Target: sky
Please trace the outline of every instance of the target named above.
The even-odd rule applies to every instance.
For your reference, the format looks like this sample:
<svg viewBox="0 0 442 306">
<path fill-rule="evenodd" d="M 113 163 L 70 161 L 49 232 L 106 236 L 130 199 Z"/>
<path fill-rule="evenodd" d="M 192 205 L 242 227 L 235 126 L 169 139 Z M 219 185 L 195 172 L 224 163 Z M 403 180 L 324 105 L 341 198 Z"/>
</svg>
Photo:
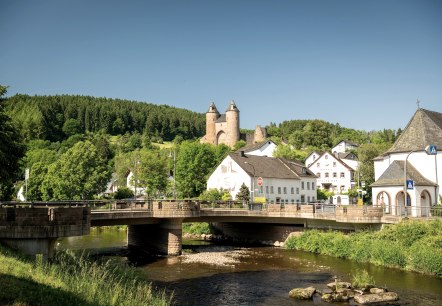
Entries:
<svg viewBox="0 0 442 306">
<path fill-rule="evenodd" d="M 144 1 L 52 0 L 29 1 L 21 0 L 0 0 L 0 84 L 9 86 L 8 97 L 17 93 L 33 95 L 71 94 L 124 99 L 175 106 L 204 114 L 213 100 L 221 114 L 226 110 L 230 101 L 234 100 L 241 113 L 241 127 L 248 129 L 294 119 L 321 119 L 354 129 L 373 130 L 404 128 L 417 108 L 417 98 L 422 108 L 442 112 L 442 0 L 352 0 L 271 1 L 251 0 L 148 0 Z"/>
</svg>

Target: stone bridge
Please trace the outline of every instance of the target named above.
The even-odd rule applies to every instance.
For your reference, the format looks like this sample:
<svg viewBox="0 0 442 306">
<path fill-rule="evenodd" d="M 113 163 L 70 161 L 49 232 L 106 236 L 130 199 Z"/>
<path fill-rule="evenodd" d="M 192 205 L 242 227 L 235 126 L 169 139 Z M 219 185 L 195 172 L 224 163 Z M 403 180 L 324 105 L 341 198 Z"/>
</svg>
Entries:
<svg viewBox="0 0 442 306">
<path fill-rule="evenodd" d="M 228 238 L 250 241 L 275 240 L 283 241 L 290 232 L 311 228 L 335 229 L 351 231 L 367 228 L 379 228 L 385 223 L 394 223 L 400 221 L 401 217 L 384 215 L 382 208 L 367 206 L 362 207 L 352 206 L 338 206 L 319 204 L 294 204 L 282 206 L 278 204 L 274 204 L 208 203 L 188 200 L 166 201 L 77 202 L 0 203 L 0 242 L 12 247 L 21 249 L 28 254 L 42 253 L 46 257 L 52 257 L 55 240 L 59 237 L 89 235 L 90 226 L 128 225 L 128 246 L 156 254 L 175 255 L 181 254 L 182 222 L 210 222 Z"/>
</svg>

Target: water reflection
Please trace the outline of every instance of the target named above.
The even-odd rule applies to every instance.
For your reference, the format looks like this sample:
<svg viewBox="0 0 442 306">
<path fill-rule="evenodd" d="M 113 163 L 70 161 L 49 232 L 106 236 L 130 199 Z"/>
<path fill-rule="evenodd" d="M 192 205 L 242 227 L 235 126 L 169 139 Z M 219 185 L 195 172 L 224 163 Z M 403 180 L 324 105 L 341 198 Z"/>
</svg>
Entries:
<svg viewBox="0 0 442 306">
<path fill-rule="evenodd" d="M 186 256 L 149 259 L 127 256 L 128 262 L 135 264 L 145 277 L 157 287 L 173 294 L 175 305 L 314 305 L 333 305 L 323 302 L 317 298 L 313 301 L 304 302 L 291 300 L 288 296 L 288 292 L 295 287 L 313 286 L 318 288 L 322 287 L 336 275 L 343 280 L 349 281 L 356 270 L 365 269 L 373 276 L 377 285 L 386 286 L 392 291 L 398 292 L 400 297 L 399 305 L 442 305 L 442 280 L 435 277 L 393 269 L 389 269 L 321 255 L 269 247 L 258 247 L 248 248 L 236 246 L 213 246 L 209 242 L 184 242 L 183 250 L 185 254 L 200 254 L 206 252 L 222 251 L 222 257 L 231 254 L 241 254 L 236 263 L 227 265 L 217 265 L 186 261 Z M 95 250 L 95 252 L 126 249 L 126 232 L 115 230 L 95 230 L 88 236 L 61 239 L 58 249 L 69 248 Z"/>
</svg>

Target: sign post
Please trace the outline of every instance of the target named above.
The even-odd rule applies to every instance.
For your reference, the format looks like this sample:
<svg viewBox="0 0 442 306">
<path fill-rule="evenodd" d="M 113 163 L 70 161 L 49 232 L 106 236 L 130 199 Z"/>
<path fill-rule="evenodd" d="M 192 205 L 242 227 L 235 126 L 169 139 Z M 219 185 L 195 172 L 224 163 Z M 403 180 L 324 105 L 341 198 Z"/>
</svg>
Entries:
<svg viewBox="0 0 442 306">
<path fill-rule="evenodd" d="M 30 174 L 30 170 L 31 169 L 27 168 L 25 170 L 25 201 L 27 201 L 27 195 L 28 185 L 28 181 Z"/>
<path fill-rule="evenodd" d="M 257 180 L 257 184 L 260 188 L 263 184 L 263 178 L 262 177 L 258 177 Z"/>
</svg>

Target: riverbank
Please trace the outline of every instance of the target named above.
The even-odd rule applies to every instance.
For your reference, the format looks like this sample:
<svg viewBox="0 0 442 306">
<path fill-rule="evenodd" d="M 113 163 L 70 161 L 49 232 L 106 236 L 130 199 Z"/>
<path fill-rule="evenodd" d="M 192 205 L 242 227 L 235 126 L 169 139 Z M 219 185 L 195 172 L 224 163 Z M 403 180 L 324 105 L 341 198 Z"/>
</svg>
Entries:
<svg viewBox="0 0 442 306">
<path fill-rule="evenodd" d="M 53 262 L 49 264 L 42 261 L 42 258 L 37 256 L 36 260 L 31 260 L 0 246 L 0 305 L 98 305 L 169 305 L 171 301 L 162 293 L 153 292 L 152 287 L 138 275 L 136 270 L 122 263 L 108 261 L 100 263 L 90 260 L 86 255 L 77 255 L 71 251 L 59 252 Z"/>
<path fill-rule="evenodd" d="M 347 234 L 335 231 L 330 231 L 324 232 L 316 230 L 310 230 L 305 232 L 301 235 L 296 235 L 290 236 L 286 241 L 284 246 L 288 249 L 294 249 L 308 251 L 316 253 L 334 256 L 340 258 L 354 260 L 360 262 L 367 262 L 382 266 L 397 268 L 436 275 L 442 279 L 442 221 L 438 220 L 428 221 L 412 221 L 408 220 L 395 225 L 387 225 L 380 231 L 366 231 Z"/>
</svg>

